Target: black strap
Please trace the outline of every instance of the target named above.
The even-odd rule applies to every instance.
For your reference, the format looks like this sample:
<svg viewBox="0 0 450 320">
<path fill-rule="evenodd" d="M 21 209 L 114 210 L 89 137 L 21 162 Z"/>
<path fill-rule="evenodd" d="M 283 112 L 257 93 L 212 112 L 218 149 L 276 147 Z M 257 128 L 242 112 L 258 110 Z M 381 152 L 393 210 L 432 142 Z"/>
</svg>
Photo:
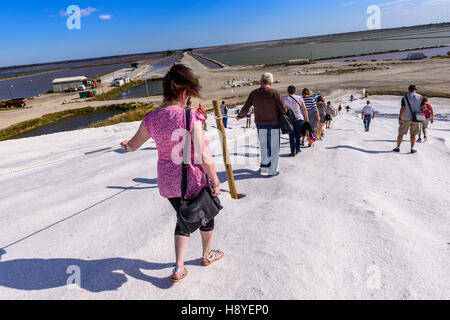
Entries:
<svg viewBox="0 0 450 320">
<path fill-rule="evenodd" d="M 413 118 L 413 120 L 415 115 L 411 107 L 408 97 L 408 95 L 405 95 L 405 98 L 406 100 L 412 115 Z"/>
<path fill-rule="evenodd" d="M 289 95 L 290 99 L 291 97 L 299 106 L 301 110 L 302 105 L 301 107 L 301 104 L 293 97 L 291 96 L 293 95 Z"/>
<path fill-rule="evenodd" d="M 186 131 L 187 131 L 185 140 L 185 144 L 183 150 L 182 176 L 181 183 L 181 197 L 182 201 L 185 201 L 185 197 L 187 190 L 187 173 L 188 165 L 190 161 L 188 156 L 191 143 L 190 127 L 191 109 L 186 109 L 185 117 L 186 119 Z"/>
</svg>

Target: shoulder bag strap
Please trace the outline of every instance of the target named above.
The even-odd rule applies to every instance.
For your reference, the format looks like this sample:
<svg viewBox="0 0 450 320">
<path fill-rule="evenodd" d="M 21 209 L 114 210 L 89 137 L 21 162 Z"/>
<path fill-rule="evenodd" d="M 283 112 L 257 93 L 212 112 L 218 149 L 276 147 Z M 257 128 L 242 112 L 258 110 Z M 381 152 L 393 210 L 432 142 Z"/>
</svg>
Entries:
<svg viewBox="0 0 450 320">
<path fill-rule="evenodd" d="M 408 97 L 408 95 L 405 95 L 405 100 L 406 98 L 407 103 L 412 115 L 414 115 L 414 113 L 411 107 Z"/>
<path fill-rule="evenodd" d="M 185 196 L 187 192 L 187 172 L 189 161 L 189 151 L 191 143 L 190 127 L 191 109 L 186 109 L 185 115 L 186 121 L 186 133 L 185 142 L 183 150 L 182 176 L 181 183 L 181 197 L 182 201 L 185 201 Z"/>
<path fill-rule="evenodd" d="M 301 108 L 302 107 L 300 103 L 293 97 L 291 96 L 293 95 L 288 96 L 293 99 L 299 106 Z"/>
</svg>

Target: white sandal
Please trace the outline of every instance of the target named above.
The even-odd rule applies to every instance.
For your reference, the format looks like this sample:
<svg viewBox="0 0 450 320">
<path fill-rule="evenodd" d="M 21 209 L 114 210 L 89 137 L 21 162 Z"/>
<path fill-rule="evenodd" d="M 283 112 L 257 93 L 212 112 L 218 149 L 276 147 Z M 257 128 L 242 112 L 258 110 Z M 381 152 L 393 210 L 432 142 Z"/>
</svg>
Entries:
<svg viewBox="0 0 450 320">
<path fill-rule="evenodd" d="M 188 274 L 188 270 L 185 268 L 183 268 L 183 271 L 182 271 L 180 266 L 175 266 L 174 270 L 173 271 L 172 277 L 171 277 L 170 281 L 174 283 L 177 283 L 186 278 Z M 176 273 L 179 273 L 181 277 L 180 278 L 176 278 L 174 277 Z"/>
<path fill-rule="evenodd" d="M 201 261 L 202 266 L 208 266 L 217 261 L 223 258 L 224 254 L 220 249 L 218 250 L 211 250 L 208 254 L 203 256 L 202 263 Z"/>
</svg>

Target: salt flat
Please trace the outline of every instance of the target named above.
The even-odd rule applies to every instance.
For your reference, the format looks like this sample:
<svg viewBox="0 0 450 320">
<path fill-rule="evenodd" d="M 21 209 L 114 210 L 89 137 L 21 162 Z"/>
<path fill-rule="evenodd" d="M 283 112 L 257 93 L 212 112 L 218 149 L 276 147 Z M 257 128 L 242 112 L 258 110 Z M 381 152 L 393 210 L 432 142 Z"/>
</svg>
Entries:
<svg viewBox="0 0 450 320">
<path fill-rule="evenodd" d="M 429 142 L 417 146 L 419 153 L 410 156 L 408 142 L 404 142 L 401 155 L 389 152 L 395 147 L 399 97 L 371 97 L 373 106 L 382 115 L 374 120 L 370 133 L 365 133 L 358 112 L 366 101 L 359 100 L 351 104 L 352 112 L 338 116 L 322 142 L 306 149 L 295 159 L 286 157 L 289 152 L 288 137 L 283 135 L 279 177 L 272 179 L 260 178 L 255 172 L 258 168 L 258 149 L 255 129 L 244 129 L 246 123 L 231 119 L 227 133 L 239 192 L 248 195 L 242 200 L 232 200 L 227 192 L 228 187 L 213 117 L 209 117 L 209 137 L 225 192 L 221 197 L 225 209 L 217 219 L 215 246 L 225 251 L 225 259 L 207 269 L 200 266 L 201 247 L 199 234 L 193 234 L 186 258 L 189 277 L 176 286 L 168 281 L 174 263 L 173 234 L 176 218 L 169 202 L 158 195 L 155 145 L 150 140 L 138 153 L 124 154 L 118 147 L 121 141 L 132 137 L 140 123 L 131 123 L 4 142 L 0 142 L 0 183 L 2 190 L 0 201 L 0 276 L 0 299 L 411 299 L 450 299 L 450 171 L 450 152 L 449 99 L 432 100 L 440 118 L 429 130 Z M 72 271 L 79 268 L 82 288 L 73 288 L 66 285 Z M 112 146 L 113 150 L 87 155 L 83 154 Z M 18 171 L 30 166 L 37 166 L 28 170 Z M 336 96 L 334 101 L 345 100 Z"/>
</svg>

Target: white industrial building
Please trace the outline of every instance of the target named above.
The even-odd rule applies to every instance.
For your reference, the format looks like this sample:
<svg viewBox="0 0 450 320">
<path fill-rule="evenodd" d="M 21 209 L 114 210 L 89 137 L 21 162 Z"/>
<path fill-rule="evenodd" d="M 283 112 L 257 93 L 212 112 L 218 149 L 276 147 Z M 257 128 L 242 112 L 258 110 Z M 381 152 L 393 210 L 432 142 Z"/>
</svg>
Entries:
<svg viewBox="0 0 450 320">
<path fill-rule="evenodd" d="M 77 76 L 79 77 L 64 78 L 54 79 L 53 82 L 53 88 L 54 92 L 58 92 L 67 91 L 75 89 L 77 89 L 85 84 L 87 79 L 85 76 Z"/>
</svg>

